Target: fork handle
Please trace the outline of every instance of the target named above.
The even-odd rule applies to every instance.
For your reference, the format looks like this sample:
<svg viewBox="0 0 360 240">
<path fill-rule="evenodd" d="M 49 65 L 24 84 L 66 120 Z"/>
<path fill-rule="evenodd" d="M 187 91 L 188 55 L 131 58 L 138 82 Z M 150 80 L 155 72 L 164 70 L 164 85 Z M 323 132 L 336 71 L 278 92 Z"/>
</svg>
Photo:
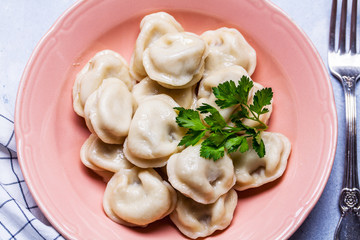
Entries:
<svg viewBox="0 0 360 240">
<path fill-rule="evenodd" d="M 342 189 L 339 200 L 339 204 L 341 212 L 341 216 L 335 232 L 334 240 L 357 240 L 360 235 L 360 193 L 358 180 L 357 167 L 356 128 L 356 98 L 355 94 L 356 78 L 354 77 L 342 76 L 342 83 L 345 95 L 346 113 L 346 141 L 345 164 L 345 169 Z"/>
<path fill-rule="evenodd" d="M 343 188 L 347 188 L 350 189 L 355 188 L 359 188 L 357 169 L 357 144 L 356 135 L 357 137 L 356 128 L 356 97 L 355 92 L 356 82 L 357 78 L 348 76 L 342 76 L 342 83 L 345 95 L 346 119 L 346 141 L 345 164 L 345 169 L 343 183 Z"/>
</svg>

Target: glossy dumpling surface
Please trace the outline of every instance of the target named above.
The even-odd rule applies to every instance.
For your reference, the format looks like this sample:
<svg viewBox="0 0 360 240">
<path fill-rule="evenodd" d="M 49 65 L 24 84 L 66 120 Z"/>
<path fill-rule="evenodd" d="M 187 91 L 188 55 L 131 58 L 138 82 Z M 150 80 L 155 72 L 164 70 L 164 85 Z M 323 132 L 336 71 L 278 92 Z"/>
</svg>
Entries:
<svg viewBox="0 0 360 240">
<path fill-rule="evenodd" d="M 109 78 L 104 80 L 97 90 L 92 93 L 86 102 L 84 111 L 86 123 L 90 131 L 96 134 L 103 142 L 111 144 L 122 144 L 128 133 L 133 113 L 133 105 L 132 96 L 126 85 L 123 82 L 116 78 Z"/>
<path fill-rule="evenodd" d="M 206 42 L 195 34 L 187 32 L 182 32 L 180 33 L 169 33 L 164 35 L 149 46 L 145 51 L 143 57 L 143 61 L 144 67 L 149 77 L 157 82 L 161 85 L 168 88 L 184 88 L 192 86 L 198 82 L 203 75 L 205 59 L 208 55 Z"/>
<path fill-rule="evenodd" d="M 291 150 L 291 145 L 289 140 L 283 135 L 279 133 L 263 132 L 261 136 L 265 145 L 266 153 L 263 158 L 259 158 L 256 152 L 252 149 L 244 153 L 236 152 L 230 154 L 234 164 L 236 180 L 236 183 L 234 187 L 237 190 L 244 190 L 250 188 L 258 187 L 264 184 L 275 180 L 280 177 L 284 173 Z"/>
<path fill-rule="evenodd" d="M 102 178 L 103 182 L 108 182 L 111 178 L 113 175 L 115 173 L 99 166 L 95 165 L 92 160 L 93 160 L 93 156 L 90 156 L 89 152 L 90 152 L 95 139 L 97 139 L 96 135 L 91 134 L 89 137 L 83 144 L 80 151 L 80 157 L 81 161 L 84 165 L 85 166 L 90 169 Z"/>
<path fill-rule="evenodd" d="M 235 183 L 233 163 L 226 153 L 224 157 L 216 161 L 211 160 L 200 157 L 200 144 L 197 145 L 188 147 L 181 152 L 176 154 L 173 154 L 168 161 L 167 168 L 168 179 L 172 186 L 183 194 L 200 203 L 207 204 L 215 202 L 219 197 L 230 190 Z"/>
<path fill-rule="evenodd" d="M 233 218 L 233 216 L 237 203 L 238 198 L 235 190 L 231 189 L 230 191 L 223 195 L 215 202 L 211 204 L 202 204 L 197 202 L 178 193 L 178 201 L 175 210 L 170 215 L 170 217 L 173 222 L 182 233 L 188 237 L 194 239 L 209 236 L 217 230 L 222 230 L 229 226 Z"/>
<path fill-rule="evenodd" d="M 109 144 L 105 143 L 98 138 L 95 134 L 91 134 L 82 146 L 80 153 L 80 157 L 82 162 L 86 166 L 92 165 L 93 167 L 90 166 L 89 168 L 97 170 L 105 170 L 111 172 L 116 172 L 122 169 L 127 168 L 131 168 L 133 165 L 124 157 L 123 150 L 123 146 L 118 144 Z"/>
<path fill-rule="evenodd" d="M 165 165 L 169 156 L 179 150 L 178 144 L 184 134 L 184 130 L 179 127 L 176 122 L 175 119 L 177 115 L 173 108 L 179 106 L 172 98 L 166 95 L 161 94 L 159 95 L 149 97 L 138 106 L 131 123 L 128 136 L 124 144 L 124 152 L 127 159 L 135 165 L 143 168 L 152 167 L 161 167 Z"/>
<path fill-rule="evenodd" d="M 131 76 L 140 81 L 142 79 L 147 76 L 147 75 L 143 66 L 143 53 L 146 48 L 153 42 L 159 38 L 163 35 L 167 33 L 171 33 L 182 32 L 183 30 L 182 26 L 170 15 L 164 12 L 156 12 L 158 13 L 149 14 L 143 18 L 140 24 L 140 32 L 137 38 L 135 45 L 134 51 L 131 59 L 130 66 L 130 70 Z"/>
<path fill-rule="evenodd" d="M 173 210 L 176 205 L 176 192 L 167 182 L 163 180 L 157 172 L 153 169 L 143 169 L 136 167 L 129 169 L 123 169 L 119 171 L 111 178 L 106 187 L 103 200 L 103 208 L 108 217 L 114 221 L 121 224 L 131 226 L 145 226 L 168 215 Z"/>
<path fill-rule="evenodd" d="M 256 65 L 256 53 L 254 49 L 250 46 L 243 36 L 237 29 L 224 27 L 214 30 L 210 30 L 203 33 L 201 37 L 205 40 L 209 47 L 209 54 L 206 60 L 206 64 L 205 69 L 206 72 L 215 70 L 224 67 L 232 65 L 238 65 L 243 67 L 247 71 L 249 75 L 252 75 L 255 69 Z"/>
<path fill-rule="evenodd" d="M 162 86 L 155 81 L 151 80 L 150 78 L 146 77 L 133 87 L 132 94 L 136 104 L 137 105 L 145 99 L 146 97 L 161 94 L 165 94 L 173 98 L 181 107 L 188 108 L 192 107 L 196 100 L 195 87 L 191 87 L 182 89 L 169 89 Z"/>
<path fill-rule="evenodd" d="M 73 88 L 73 107 L 76 113 L 81 116 L 84 116 L 84 107 L 88 97 L 99 87 L 104 79 L 114 77 L 119 79 L 125 83 L 127 87 L 131 90 L 134 82 L 130 77 L 129 73 L 129 69 L 125 60 L 117 53 L 111 50 L 104 50 L 97 53 L 83 68 L 77 75 Z"/>
</svg>

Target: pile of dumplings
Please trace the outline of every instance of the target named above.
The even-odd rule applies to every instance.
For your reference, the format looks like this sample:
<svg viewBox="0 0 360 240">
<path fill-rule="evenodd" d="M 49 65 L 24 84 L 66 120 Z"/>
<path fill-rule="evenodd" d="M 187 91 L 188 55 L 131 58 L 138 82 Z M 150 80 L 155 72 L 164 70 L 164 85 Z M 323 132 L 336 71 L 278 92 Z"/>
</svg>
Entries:
<svg viewBox="0 0 360 240">
<path fill-rule="evenodd" d="M 120 224 L 133 227 L 138 226 L 144 227 L 151 223 L 169 215 L 171 220 L 182 233 L 192 239 L 209 236 L 217 230 L 222 230 L 228 227 L 232 221 L 238 198 L 237 192 L 263 185 L 280 177 L 285 170 L 291 147 L 289 140 L 282 134 L 263 131 L 262 136 L 266 149 L 266 156 L 260 159 L 254 150 L 231 153 L 216 161 L 200 158 L 200 144 L 184 148 L 177 146 L 187 130 L 178 126 L 175 120 L 177 114 L 173 107 L 195 108 L 204 103 L 216 106 L 212 88 L 225 81 L 232 80 L 237 81 L 244 75 L 251 77 L 256 65 L 256 53 L 238 30 L 226 27 L 207 31 L 200 35 L 184 31 L 181 25 L 170 15 L 162 11 L 145 16 L 141 21 L 140 30 L 129 66 L 122 56 L 111 50 L 100 51 L 89 61 L 77 75 L 73 88 L 73 107 L 75 112 L 84 119 L 91 134 L 81 148 L 80 157 L 83 164 L 101 176 L 107 184 L 103 199 L 103 210 L 110 219 Z M 237 107 L 218 109 L 227 121 Z M 255 82 L 248 101 L 252 102 L 255 91 L 264 87 Z M 272 112 L 272 104 L 268 113 L 261 116 L 263 122 L 267 122 Z M 247 119 L 245 124 L 253 126 L 257 123 Z"/>
</svg>

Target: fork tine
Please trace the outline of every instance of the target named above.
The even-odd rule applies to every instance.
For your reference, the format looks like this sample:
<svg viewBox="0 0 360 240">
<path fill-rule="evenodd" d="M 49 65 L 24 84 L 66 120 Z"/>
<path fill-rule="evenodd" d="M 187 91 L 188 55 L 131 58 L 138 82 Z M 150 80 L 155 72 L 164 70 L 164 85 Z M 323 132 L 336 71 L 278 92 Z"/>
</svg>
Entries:
<svg viewBox="0 0 360 240">
<path fill-rule="evenodd" d="M 330 21 L 329 41 L 329 49 L 330 51 L 334 51 L 335 49 L 335 36 L 336 22 L 337 4 L 337 0 L 333 0 L 332 5 Z"/>
<path fill-rule="evenodd" d="M 350 34 L 350 52 L 352 53 L 356 53 L 356 38 L 357 20 L 357 0 L 353 0 L 352 3 L 351 21 Z"/>
<path fill-rule="evenodd" d="M 340 53 L 345 53 L 346 49 L 346 27 L 347 9 L 347 0 L 343 0 L 342 3 L 341 11 L 340 28 L 339 43 L 339 47 Z"/>
</svg>

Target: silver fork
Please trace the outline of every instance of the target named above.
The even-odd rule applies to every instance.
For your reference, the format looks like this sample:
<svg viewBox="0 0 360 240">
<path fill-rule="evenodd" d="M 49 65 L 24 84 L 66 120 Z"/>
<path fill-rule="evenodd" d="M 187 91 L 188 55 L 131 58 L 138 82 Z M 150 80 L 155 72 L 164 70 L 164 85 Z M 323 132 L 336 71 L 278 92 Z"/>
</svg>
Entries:
<svg viewBox="0 0 360 240">
<path fill-rule="evenodd" d="M 332 7 L 330 25 L 328 63 L 331 72 L 342 84 L 345 96 L 346 114 L 346 141 L 345 164 L 345 169 L 342 189 L 340 194 L 339 203 L 341 216 L 335 231 L 334 239 L 360 240 L 360 196 L 359 183 L 357 171 L 356 117 L 356 103 L 355 88 L 357 80 L 360 78 L 360 53 L 357 51 L 356 42 L 357 0 L 353 0 L 352 4 L 350 30 L 350 37 L 349 48 L 346 47 L 346 29 L 347 7 L 347 0 L 342 1 L 340 21 L 339 38 L 339 44 L 337 49 L 335 46 L 335 40 L 337 4 L 337 0 L 333 0 Z"/>
</svg>

